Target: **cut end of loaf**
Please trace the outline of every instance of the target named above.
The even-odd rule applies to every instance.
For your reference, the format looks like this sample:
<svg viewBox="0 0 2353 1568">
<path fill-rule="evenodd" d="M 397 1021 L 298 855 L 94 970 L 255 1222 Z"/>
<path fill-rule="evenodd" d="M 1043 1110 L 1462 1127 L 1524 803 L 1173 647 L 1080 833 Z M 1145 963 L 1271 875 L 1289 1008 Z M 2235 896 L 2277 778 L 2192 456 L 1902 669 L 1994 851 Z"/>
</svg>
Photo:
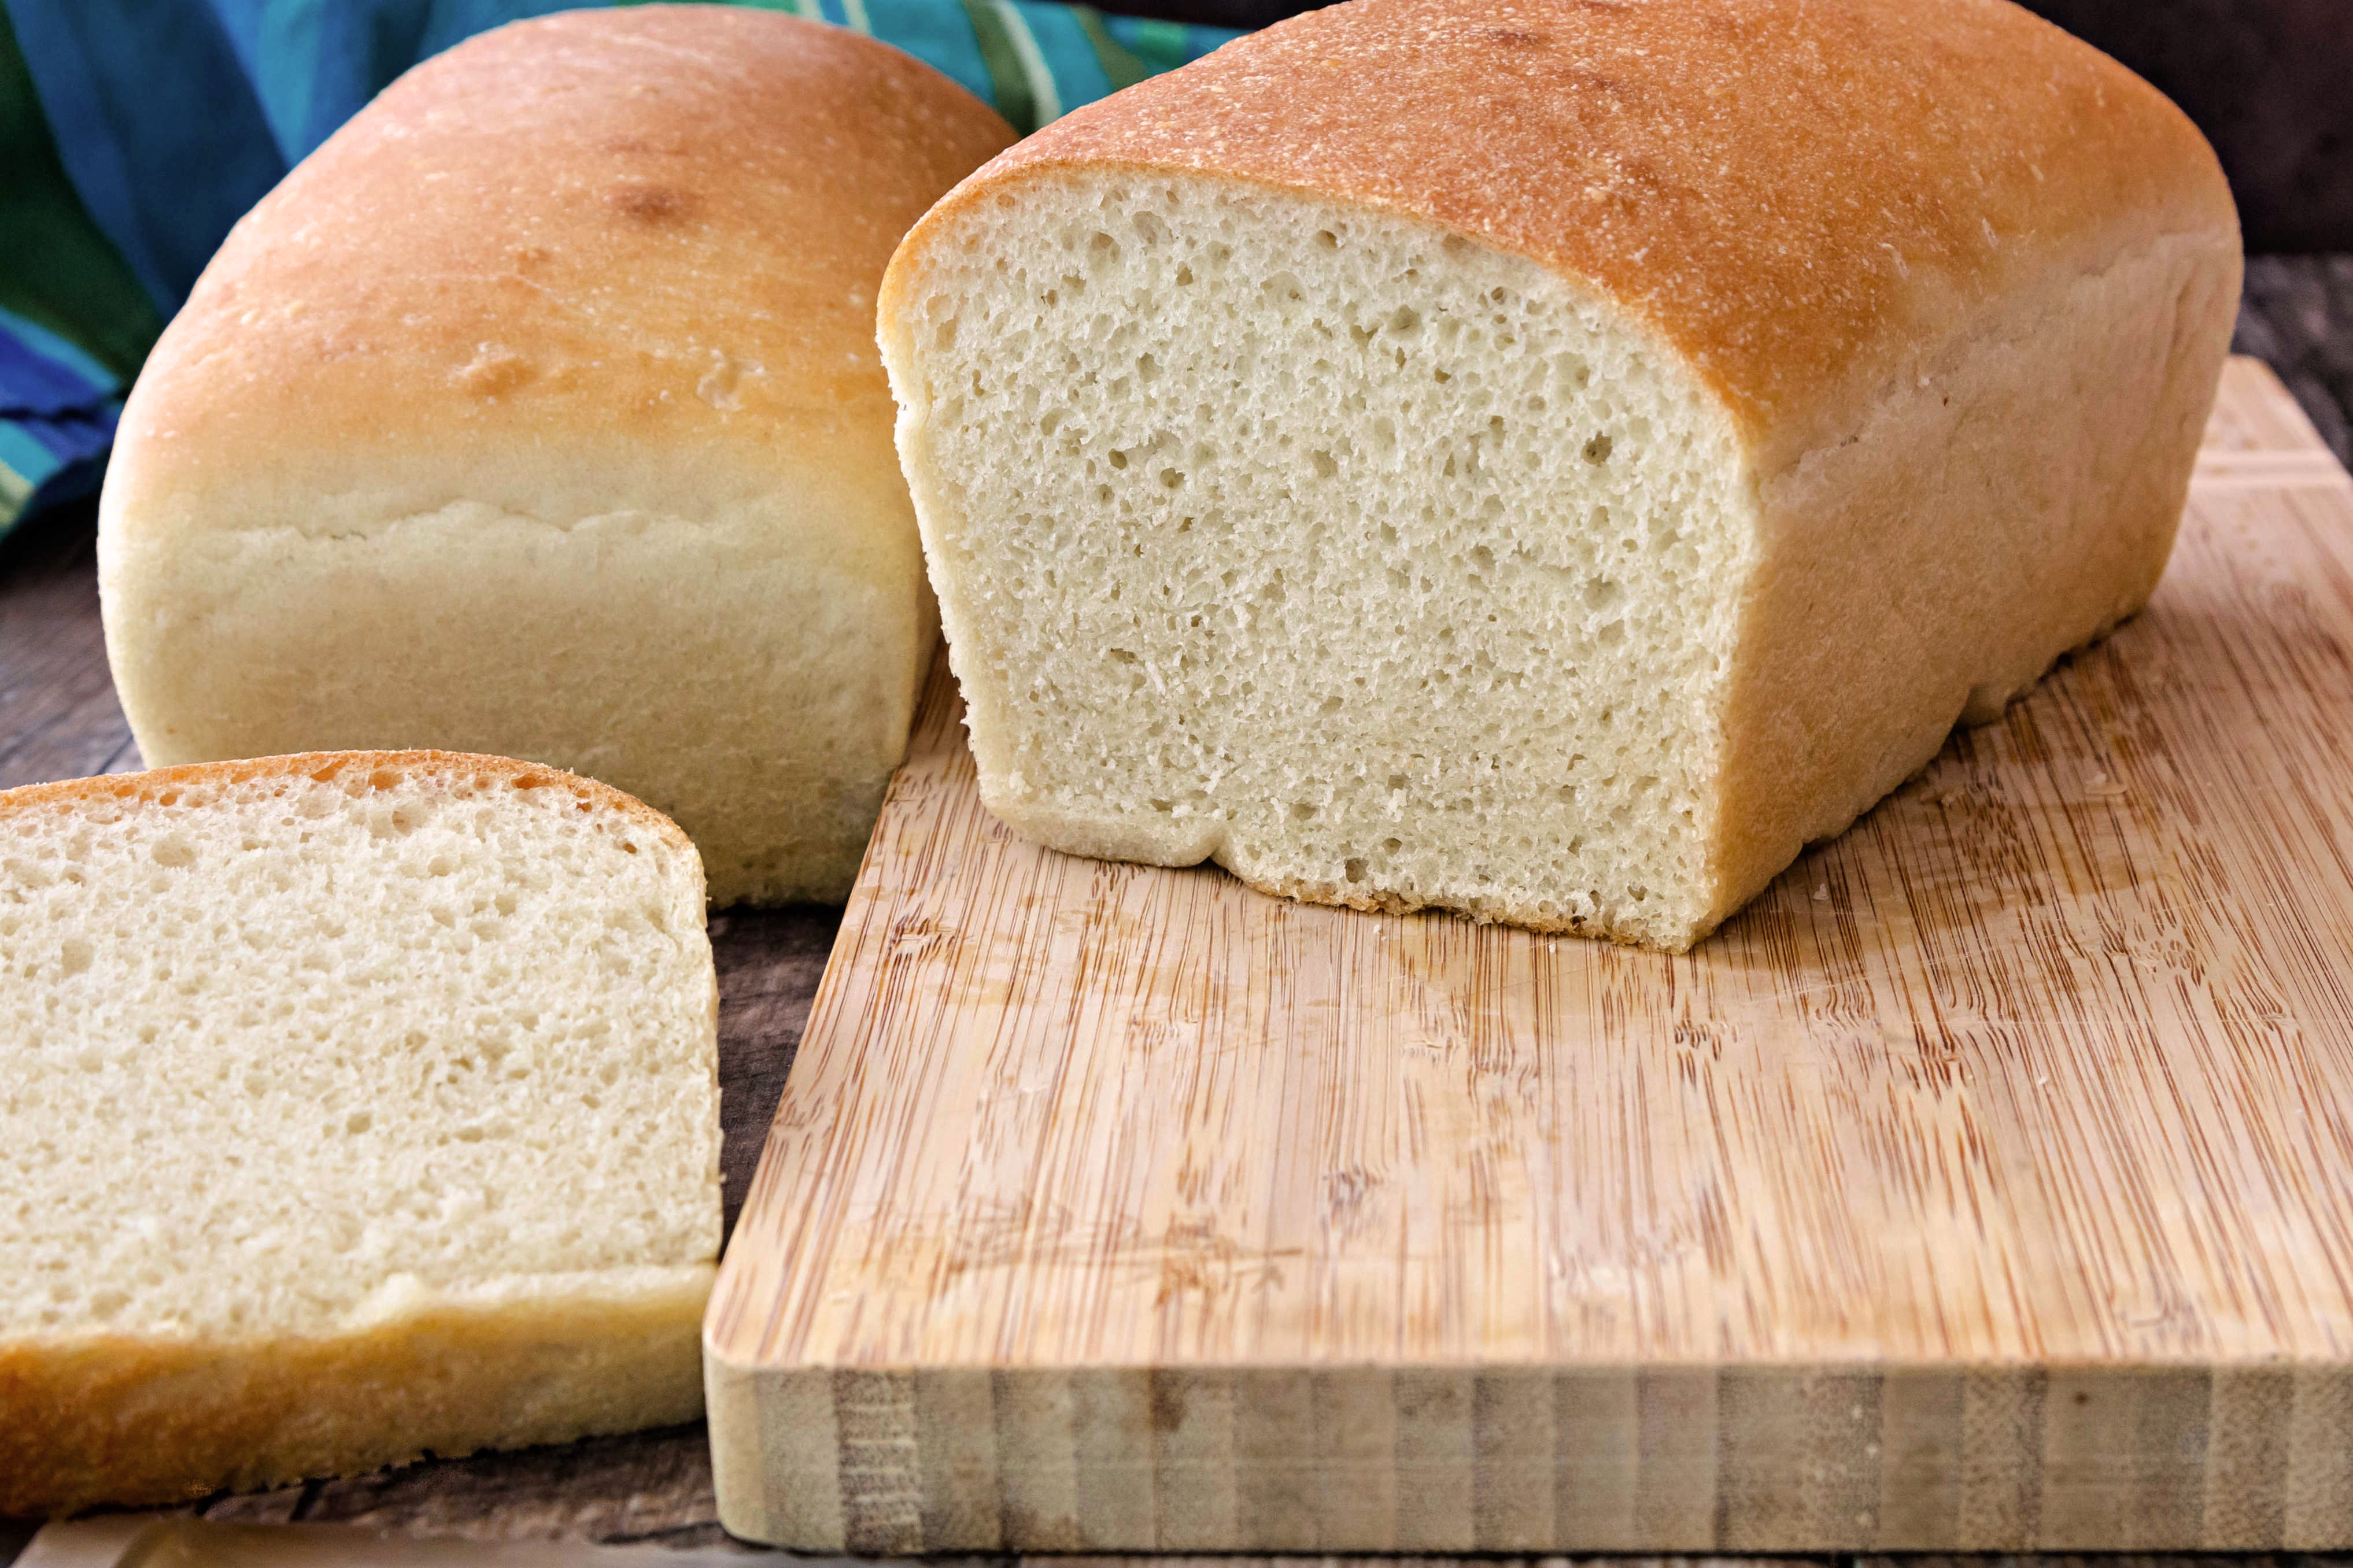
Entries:
<svg viewBox="0 0 2353 1568">
<path fill-rule="evenodd" d="M 882 337 L 902 412 L 899 432 L 990 810 L 1057 849 L 1177 866 L 1212 858 L 1261 889 L 1365 909 L 1447 908 L 1503 921 L 1682 949 L 1721 916 L 1711 858 L 1720 697 L 1755 536 L 1752 493 L 1729 416 L 1637 324 L 1530 261 L 1392 214 L 1231 180 L 1120 170 L 1034 174 L 936 216 L 895 266 Z"/>
</svg>

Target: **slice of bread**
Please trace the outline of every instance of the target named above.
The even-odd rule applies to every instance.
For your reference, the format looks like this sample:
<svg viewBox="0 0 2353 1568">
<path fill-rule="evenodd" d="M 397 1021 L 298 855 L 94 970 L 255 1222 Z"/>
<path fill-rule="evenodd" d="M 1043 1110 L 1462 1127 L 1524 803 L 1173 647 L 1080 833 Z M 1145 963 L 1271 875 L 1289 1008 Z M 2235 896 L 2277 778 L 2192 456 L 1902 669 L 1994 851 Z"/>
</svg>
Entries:
<svg viewBox="0 0 2353 1568">
<path fill-rule="evenodd" d="M 195 765 L 0 793 L 0 1516 L 166 1500 L 405 1460 L 693 1419 L 701 1410 L 699 1320 L 720 1243 L 715 987 L 696 851 L 670 820 L 608 787 L 509 759 L 437 752 L 353 752 Z"/>
<path fill-rule="evenodd" d="M 2162 572 L 2231 331 L 2240 269 L 2233 207 L 2213 154 L 2179 110 L 2114 62 L 2001 0 L 1695 0 L 1604 7 L 1552 0 L 1352 0 L 1295 18 L 1062 119 L 965 181 L 903 242 L 884 281 L 879 334 L 902 410 L 898 432 L 989 810 L 1053 848 L 1178 866 L 1211 858 L 1262 889 L 1376 910 L 1430 906 L 1680 951 L 1930 758 L 1957 720 L 1989 718 L 2053 661 L 2139 607 Z"/>
</svg>

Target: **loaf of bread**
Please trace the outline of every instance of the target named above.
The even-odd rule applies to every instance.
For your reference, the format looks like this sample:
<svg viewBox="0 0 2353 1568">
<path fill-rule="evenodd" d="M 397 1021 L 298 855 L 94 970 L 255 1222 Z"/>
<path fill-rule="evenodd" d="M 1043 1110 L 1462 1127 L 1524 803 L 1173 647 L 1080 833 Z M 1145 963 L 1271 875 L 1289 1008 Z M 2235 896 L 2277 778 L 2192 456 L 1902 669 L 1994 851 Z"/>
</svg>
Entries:
<svg viewBox="0 0 2353 1568">
<path fill-rule="evenodd" d="M 906 238 L 883 285 L 880 335 L 901 410 L 898 432 L 989 809 L 1013 828 L 1058 849 L 1174 866 L 1211 858 L 1265 890 L 1371 910 L 1444 909 L 1681 951 L 1930 759 L 1956 721 L 1990 719 L 2053 662 L 2140 607 L 2163 570 L 2232 326 L 2241 268 L 2233 205 L 2211 149 L 2168 101 L 2111 60 L 2002 0 L 1353 0 L 1288 22 L 1059 121 L 962 184 Z"/>
<path fill-rule="evenodd" d="M 0 1516 L 174 1500 L 403 1460 L 693 1419 L 702 1407 L 698 1328 L 720 1244 L 715 989 L 695 849 L 666 818 L 606 786 L 509 759 L 440 753 L 338 753 L 196 765 L 0 793 Z"/>
<path fill-rule="evenodd" d="M 938 636 L 912 512 L 891 445 L 892 399 L 872 343 L 873 300 L 892 247 L 938 195 L 1012 139 L 1002 121 L 960 88 L 901 52 L 844 30 L 746 8 L 657 5 L 558 15 L 478 37 L 408 72 L 295 171 L 237 227 L 152 355 L 129 400 L 102 501 L 100 565 L 109 650 L 125 711 L 151 764 L 326 749 L 433 747 L 522 756 L 599 778 L 672 815 L 702 852 L 714 902 L 839 900 L 853 877 Z"/>
</svg>

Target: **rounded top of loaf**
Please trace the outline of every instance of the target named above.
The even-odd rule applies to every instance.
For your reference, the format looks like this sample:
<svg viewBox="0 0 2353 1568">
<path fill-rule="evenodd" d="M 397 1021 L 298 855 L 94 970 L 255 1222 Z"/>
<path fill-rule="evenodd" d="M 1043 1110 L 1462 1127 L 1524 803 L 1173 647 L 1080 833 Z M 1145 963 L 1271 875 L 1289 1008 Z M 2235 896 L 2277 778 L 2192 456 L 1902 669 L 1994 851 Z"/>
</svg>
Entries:
<svg viewBox="0 0 2353 1568">
<path fill-rule="evenodd" d="M 2156 89 L 2100 52 L 2004 0 L 1348 0 L 1230 43 L 1200 61 L 1075 111 L 996 159 L 940 204 L 902 247 L 883 300 L 887 315 L 910 260 L 962 210 L 1034 176 L 1108 166 L 1229 176 L 1358 202 L 1420 217 L 1578 279 L 1661 334 L 1717 392 L 1750 433 L 1788 456 L 1901 363 L 1903 347 L 1940 338 L 1986 300 L 2063 262 L 2084 266 L 2170 232 L 2208 231 L 2236 246 L 2236 214 L 2217 161 L 2195 126 Z"/>
<path fill-rule="evenodd" d="M 408 71 L 311 155 L 237 226 L 152 353 L 124 413 L 107 510 L 115 521 L 145 523 L 207 478 L 317 466 L 364 485 L 386 452 L 528 452 L 586 439 L 642 445 L 689 468 L 707 456 L 754 476 L 781 452 L 818 450 L 844 422 L 888 424 L 891 401 L 872 339 L 873 296 L 894 245 L 937 195 L 1014 138 L 1001 118 L 943 75 L 898 50 L 839 27 L 731 5 L 667 5 L 564 13 L 482 33 Z M 561 465 L 517 461 L 517 508 L 602 510 L 587 479 L 566 499 Z"/>
</svg>

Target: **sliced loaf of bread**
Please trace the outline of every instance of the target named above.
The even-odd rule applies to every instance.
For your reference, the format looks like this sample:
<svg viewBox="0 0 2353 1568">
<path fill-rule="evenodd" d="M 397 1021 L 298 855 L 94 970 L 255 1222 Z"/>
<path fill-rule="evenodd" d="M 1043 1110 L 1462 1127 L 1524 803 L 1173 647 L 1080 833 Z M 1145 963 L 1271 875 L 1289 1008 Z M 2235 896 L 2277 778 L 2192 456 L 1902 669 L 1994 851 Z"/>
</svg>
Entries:
<svg viewBox="0 0 2353 1568">
<path fill-rule="evenodd" d="M 544 767 L 469 754 L 374 752 L 195 765 L 0 793 L 0 1516 L 165 1500 L 398 1461 L 692 1419 L 702 1407 L 698 1327 L 720 1240 L 714 982 L 697 853 L 671 822 L 619 792 Z"/>
<path fill-rule="evenodd" d="M 2199 132 L 2146 82 L 2004 0 L 1702 0 L 1604 5 L 1561 0 L 1350 0 L 1291 20 L 1060 120 L 960 184 L 901 245 L 879 302 L 904 459 L 990 810 L 1060 850 L 1180 866 L 1210 858 L 1266 889 L 1376 910 L 1428 907 L 1680 951 L 1929 759 L 1957 721 L 1990 718 L 2057 658 L 2141 606 L 2165 563 L 2232 323 L 2241 265 L 2230 191 Z"/>
</svg>

